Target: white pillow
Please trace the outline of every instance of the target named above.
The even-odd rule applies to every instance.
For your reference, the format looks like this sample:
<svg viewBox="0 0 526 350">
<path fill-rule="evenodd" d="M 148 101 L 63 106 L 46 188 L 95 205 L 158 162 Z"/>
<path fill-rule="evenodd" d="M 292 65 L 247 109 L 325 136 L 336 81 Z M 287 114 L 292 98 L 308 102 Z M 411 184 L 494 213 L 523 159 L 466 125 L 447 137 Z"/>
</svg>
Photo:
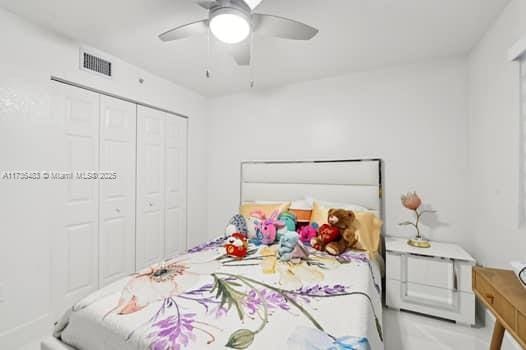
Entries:
<svg viewBox="0 0 526 350">
<path fill-rule="evenodd" d="M 295 200 L 291 202 L 291 204 L 290 209 L 301 210 L 312 210 L 312 205 L 313 203 L 305 199 L 301 199 L 303 200 Z"/>
<path fill-rule="evenodd" d="M 334 202 L 326 201 L 318 199 L 316 199 L 312 197 L 306 197 L 305 201 L 309 202 L 312 209 L 312 207 L 314 202 L 317 202 L 321 207 L 328 208 L 334 208 L 350 210 L 358 212 L 370 211 L 371 210 L 367 208 L 357 204 L 352 203 Z"/>
<path fill-rule="evenodd" d="M 248 202 L 244 202 L 243 204 L 247 203 L 254 204 L 281 204 L 281 203 L 291 201 L 291 205 L 289 209 L 306 210 L 311 210 L 312 208 L 312 203 L 314 202 L 310 202 L 306 199 L 301 199 L 299 200 L 295 200 L 289 201 L 291 200 L 281 201 L 263 201 L 257 200 Z"/>
</svg>

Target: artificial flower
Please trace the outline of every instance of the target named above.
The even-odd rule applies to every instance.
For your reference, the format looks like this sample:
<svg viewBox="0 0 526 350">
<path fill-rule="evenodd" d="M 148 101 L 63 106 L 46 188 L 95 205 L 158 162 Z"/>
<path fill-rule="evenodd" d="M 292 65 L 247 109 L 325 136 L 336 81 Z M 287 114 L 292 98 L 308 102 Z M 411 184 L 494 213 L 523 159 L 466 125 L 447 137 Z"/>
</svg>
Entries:
<svg viewBox="0 0 526 350">
<path fill-rule="evenodd" d="M 422 203 L 421 199 L 420 198 L 417 194 L 416 192 L 409 192 L 406 194 L 401 196 L 401 201 L 403 206 L 410 210 L 415 210 L 415 211 L 419 208 Z"/>
</svg>

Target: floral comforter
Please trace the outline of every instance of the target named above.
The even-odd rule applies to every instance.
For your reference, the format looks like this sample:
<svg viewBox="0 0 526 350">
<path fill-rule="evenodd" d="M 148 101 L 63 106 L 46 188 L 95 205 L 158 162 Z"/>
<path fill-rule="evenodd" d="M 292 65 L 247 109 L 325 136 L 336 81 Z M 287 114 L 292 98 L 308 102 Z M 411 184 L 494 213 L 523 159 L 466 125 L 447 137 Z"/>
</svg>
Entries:
<svg viewBox="0 0 526 350">
<path fill-rule="evenodd" d="M 365 252 L 348 252 L 336 258 L 312 250 L 307 260 L 299 264 L 278 261 L 275 247 L 251 247 L 248 258 L 236 260 L 224 255 L 222 238 L 191 249 L 187 254 L 156 265 L 106 287 L 91 295 L 72 307 L 56 325 L 55 335 L 65 343 L 80 350 L 132 350 L 142 349 L 163 350 L 202 349 L 313 349 L 348 350 L 383 349 L 380 279 L 378 266 L 369 260 Z"/>
</svg>

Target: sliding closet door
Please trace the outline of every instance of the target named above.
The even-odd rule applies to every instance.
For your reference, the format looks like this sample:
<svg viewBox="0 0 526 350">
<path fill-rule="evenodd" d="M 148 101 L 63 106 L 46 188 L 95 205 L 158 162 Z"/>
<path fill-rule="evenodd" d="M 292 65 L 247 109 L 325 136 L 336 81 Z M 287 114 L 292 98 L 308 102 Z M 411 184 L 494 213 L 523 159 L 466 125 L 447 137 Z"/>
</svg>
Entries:
<svg viewBox="0 0 526 350">
<path fill-rule="evenodd" d="M 99 228 L 100 246 L 99 244 L 100 254 L 99 266 L 101 287 L 135 271 L 135 195 L 136 149 L 136 105 L 131 103 L 105 96 L 100 96 L 100 169 L 103 176 L 100 180 L 100 224 Z M 114 179 L 112 173 L 116 173 Z"/>
<path fill-rule="evenodd" d="M 186 186 L 187 164 L 187 120 L 178 116 L 167 115 L 165 131 L 166 138 L 165 145 L 165 162 L 166 166 L 165 187 L 165 197 L 166 201 L 165 208 L 165 258 L 169 258 L 183 252 L 187 249 L 187 210 L 186 206 L 187 196 Z"/>
<path fill-rule="evenodd" d="M 138 106 L 137 121 L 137 202 L 136 235 L 136 255 L 137 269 L 141 269 L 159 261 L 163 259 L 164 253 L 164 166 L 165 141 L 164 136 L 165 118 L 164 113 L 146 107 Z"/>
<path fill-rule="evenodd" d="M 57 178 L 47 181 L 55 181 L 59 184 L 57 196 L 62 196 L 64 205 L 61 212 L 56 214 L 62 219 L 62 229 L 53 233 L 52 264 L 53 310 L 58 313 L 72 305 L 83 297 L 98 288 L 98 182 L 94 180 L 86 180 L 77 178 L 77 172 L 89 172 L 98 170 L 99 126 L 99 95 L 94 93 L 57 83 L 53 105 L 53 112 L 57 118 L 63 121 L 62 153 L 55 155 L 61 158 L 63 169 L 55 169 Z"/>
</svg>

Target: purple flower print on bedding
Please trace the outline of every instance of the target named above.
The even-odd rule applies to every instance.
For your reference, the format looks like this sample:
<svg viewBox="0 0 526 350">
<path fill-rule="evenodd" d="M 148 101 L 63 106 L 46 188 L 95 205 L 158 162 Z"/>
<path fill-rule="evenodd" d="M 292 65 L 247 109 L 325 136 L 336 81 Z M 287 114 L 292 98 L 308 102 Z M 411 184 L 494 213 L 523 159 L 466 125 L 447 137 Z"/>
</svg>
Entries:
<svg viewBox="0 0 526 350">
<path fill-rule="evenodd" d="M 243 303 L 249 314 L 253 315 L 262 304 L 262 297 L 269 309 L 279 309 L 287 311 L 290 310 L 290 306 L 286 299 L 279 293 L 266 288 L 257 289 L 253 289 L 249 291 Z M 283 291 L 292 298 L 299 299 L 304 302 L 310 303 L 313 298 L 322 297 L 345 295 L 350 292 L 350 288 L 340 284 L 330 285 L 321 285 L 317 284 L 312 286 L 307 286 L 296 290 L 288 291 Z M 218 317 L 226 316 L 227 310 L 218 307 L 220 302 L 211 292 L 213 284 L 206 284 L 201 287 L 176 296 L 179 298 L 196 302 L 203 306 L 207 312 L 213 313 Z M 225 280 L 232 281 L 236 279 L 228 278 Z"/>
<path fill-rule="evenodd" d="M 244 276 L 238 275 L 223 274 L 223 279 L 214 273 L 215 284 L 208 283 L 202 286 L 165 299 L 157 313 L 151 319 L 151 332 L 147 335 L 151 339 L 150 350 L 180 350 L 190 348 L 198 333 L 205 334 L 208 338 L 209 345 L 216 340 L 212 333 L 216 327 L 210 324 L 197 320 L 195 313 L 183 313 L 175 299 L 182 299 L 202 305 L 209 314 L 215 315 L 216 319 L 224 317 L 232 310 L 237 311 L 239 317 L 242 322 L 244 316 L 261 319 L 261 326 L 255 330 L 239 329 L 232 334 L 226 346 L 231 348 L 242 349 L 250 345 L 254 338 L 267 324 L 271 315 L 277 311 L 283 311 L 290 312 L 294 309 L 300 312 L 298 316 L 302 315 L 308 318 L 323 335 L 331 340 L 326 349 L 349 350 L 365 350 L 366 339 L 353 338 L 349 337 L 336 339 L 325 332 L 316 320 L 302 305 L 310 303 L 319 298 L 334 297 L 359 294 L 368 297 L 365 293 L 351 291 L 349 287 L 340 284 L 330 285 L 317 285 L 308 286 L 295 290 L 284 290 Z M 379 334 L 381 338 L 381 328 Z"/>
<path fill-rule="evenodd" d="M 195 336 L 192 332 L 194 328 L 193 323 L 195 320 L 195 314 L 188 313 L 176 316 L 177 315 L 172 315 L 153 324 L 154 332 L 148 335 L 154 339 L 149 347 L 153 350 L 179 350 L 181 346 L 186 347 L 190 340 L 194 340 Z"/>
<path fill-rule="evenodd" d="M 211 284 L 206 284 L 199 288 L 189 291 L 177 296 L 177 297 L 185 300 L 194 301 L 199 304 L 205 308 L 206 312 L 210 312 L 210 305 L 219 305 L 219 301 L 210 294 L 211 289 L 212 291 L 213 285 Z"/>
<path fill-rule="evenodd" d="M 350 250 L 343 253 L 336 257 L 337 260 L 342 263 L 349 263 L 355 261 L 366 263 L 370 261 L 366 253 L 362 253 L 351 251 Z"/>
<path fill-rule="evenodd" d="M 248 294 L 245 301 L 245 305 L 248 310 L 248 315 L 254 315 L 259 309 L 264 302 L 271 314 L 272 310 L 279 309 L 287 311 L 290 310 L 290 306 L 285 298 L 280 294 L 276 292 L 271 291 L 267 289 L 263 289 L 258 291 L 252 289 Z"/>
<path fill-rule="evenodd" d="M 329 286 L 331 285 L 316 285 L 308 287 L 304 287 L 299 289 L 294 292 L 301 295 L 306 295 L 314 297 L 317 296 L 323 296 L 343 294 L 349 292 L 349 288 L 339 284 Z"/>
<path fill-rule="evenodd" d="M 195 332 L 198 331 L 207 335 L 208 339 L 207 343 L 210 344 L 215 340 L 215 336 L 203 327 L 213 327 L 209 324 L 196 320 L 196 314 L 192 313 L 182 313 L 178 304 L 172 299 L 165 301 L 158 312 L 153 318 L 153 322 L 152 327 L 153 331 L 148 334 L 148 337 L 152 339 L 150 346 L 150 350 L 178 350 L 186 348 L 191 341 L 195 341 L 196 337 Z M 156 320 L 165 313 L 167 309 L 175 306 L 176 313 L 160 320 Z"/>
<path fill-rule="evenodd" d="M 188 250 L 188 253 L 195 253 L 213 249 L 223 246 L 225 241 L 225 237 L 220 237 L 216 239 L 211 241 L 205 242 L 192 248 Z"/>
</svg>

